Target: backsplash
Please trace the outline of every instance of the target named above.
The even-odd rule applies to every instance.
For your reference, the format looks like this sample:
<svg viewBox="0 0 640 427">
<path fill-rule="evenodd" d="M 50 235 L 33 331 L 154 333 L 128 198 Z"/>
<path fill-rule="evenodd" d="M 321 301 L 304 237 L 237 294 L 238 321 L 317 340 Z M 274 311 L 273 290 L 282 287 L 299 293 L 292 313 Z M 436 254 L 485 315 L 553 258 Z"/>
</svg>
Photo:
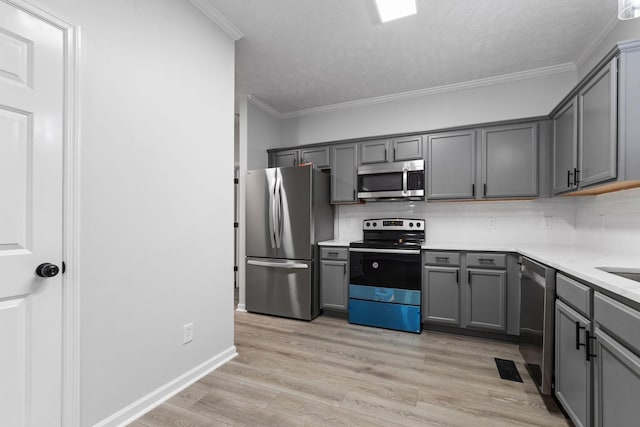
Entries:
<svg viewBox="0 0 640 427">
<path fill-rule="evenodd" d="M 526 201 L 478 202 L 380 202 L 361 205 L 343 205 L 336 208 L 335 239 L 356 240 L 362 239 L 362 221 L 367 218 L 387 217 L 422 218 L 426 220 L 426 240 L 431 243 L 491 243 L 508 245 L 521 243 L 536 244 L 572 244 L 613 253 L 640 254 L 640 188 L 596 196 L 578 197 L 559 197 Z"/>
<path fill-rule="evenodd" d="M 576 229 L 577 243 L 583 246 L 606 251 L 606 252 L 640 256 L 640 188 L 584 198 L 576 198 Z"/>
<path fill-rule="evenodd" d="M 336 217 L 336 228 L 335 232 L 339 239 L 354 240 L 362 238 L 362 220 L 367 218 L 386 217 L 424 218 L 426 222 L 426 241 L 432 243 L 478 243 L 515 244 L 524 242 L 544 244 L 559 241 L 573 242 L 575 238 L 575 202 L 573 198 L 543 199 L 526 201 L 476 202 L 380 202 L 361 205 L 346 205 L 338 207 Z"/>
</svg>

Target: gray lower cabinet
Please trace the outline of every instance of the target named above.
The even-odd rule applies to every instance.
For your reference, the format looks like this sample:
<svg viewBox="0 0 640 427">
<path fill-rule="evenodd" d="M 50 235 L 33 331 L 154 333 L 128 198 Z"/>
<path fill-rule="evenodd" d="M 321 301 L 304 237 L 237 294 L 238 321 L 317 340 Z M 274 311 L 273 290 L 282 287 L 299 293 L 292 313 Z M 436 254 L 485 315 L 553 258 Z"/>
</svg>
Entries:
<svg viewBox="0 0 640 427">
<path fill-rule="evenodd" d="M 524 124 L 491 127 L 481 129 L 481 181 L 483 185 L 481 197 L 488 198 L 536 197 L 538 193 L 538 123 L 526 123 Z"/>
<path fill-rule="evenodd" d="M 320 262 L 320 308 L 339 311 L 348 311 L 348 282 L 349 276 L 348 251 L 348 247 L 321 247 L 320 252 L 321 261 Z"/>
<path fill-rule="evenodd" d="M 467 327 L 506 332 L 507 327 L 506 322 L 506 300 L 507 278 L 506 270 L 486 270 L 482 269 L 468 268 L 467 271 L 468 276 L 466 306 L 466 311 Z"/>
<path fill-rule="evenodd" d="M 358 144 L 343 144 L 331 147 L 331 203 L 351 203 L 357 201 L 357 154 Z"/>
<path fill-rule="evenodd" d="M 596 327 L 595 332 L 596 343 L 595 348 L 594 404 L 594 425 L 603 427 L 614 426 L 637 426 L 640 421 L 640 357 L 620 342 L 608 334 L 602 328 Z M 640 328 L 640 324 L 636 326 Z"/>
<path fill-rule="evenodd" d="M 475 181 L 476 177 L 476 133 L 474 129 L 462 131 L 428 135 L 426 139 L 427 177 L 427 200 L 450 199 L 473 199 L 476 195 Z"/>
<path fill-rule="evenodd" d="M 560 300 L 556 300 L 555 315 L 555 394 L 573 422 L 578 427 L 584 427 L 591 426 L 591 362 L 587 360 L 586 340 L 591 330 L 591 321 Z"/>
<path fill-rule="evenodd" d="M 269 164 L 270 167 L 289 167 L 298 165 L 299 161 L 299 154 L 298 150 L 285 150 L 272 153 Z"/>
<path fill-rule="evenodd" d="M 518 328 L 519 311 L 514 311 L 509 318 L 507 307 L 508 286 L 507 273 L 509 269 L 507 260 L 510 255 L 502 253 L 469 253 L 438 251 L 424 251 L 423 256 L 423 321 L 428 324 L 434 324 L 512 334 L 517 334 Z M 512 323 L 511 329 L 507 330 L 508 322 Z M 517 280 L 512 284 L 517 287 Z M 513 294 L 518 298 L 519 305 L 519 294 Z"/>
<path fill-rule="evenodd" d="M 455 267 L 425 266 L 423 270 L 423 321 L 460 326 L 460 267 Z"/>
<path fill-rule="evenodd" d="M 640 419 L 640 312 L 595 291 L 594 296 L 594 316 L 595 330 L 594 339 L 590 346 L 594 355 L 592 359 L 594 363 L 594 426 L 602 427 L 615 426 L 637 426 Z"/>
<path fill-rule="evenodd" d="M 322 169 L 326 168 L 330 168 L 330 157 L 329 146 L 324 146 L 320 147 L 316 147 L 301 149 L 300 152 L 300 163 L 305 163 L 309 162 L 313 164 L 314 167 Z"/>
</svg>

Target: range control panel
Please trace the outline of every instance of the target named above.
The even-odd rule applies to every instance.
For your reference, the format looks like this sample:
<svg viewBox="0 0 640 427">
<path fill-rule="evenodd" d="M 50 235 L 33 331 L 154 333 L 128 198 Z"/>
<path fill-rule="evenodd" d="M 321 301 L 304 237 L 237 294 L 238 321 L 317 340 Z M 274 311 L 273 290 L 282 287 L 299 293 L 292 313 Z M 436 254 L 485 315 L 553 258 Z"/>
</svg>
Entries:
<svg viewBox="0 0 640 427">
<path fill-rule="evenodd" d="M 425 220 L 421 219 L 384 218 L 380 218 L 378 219 L 365 219 L 363 222 L 363 230 L 399 230 L 403 231 L 410 230 L 425 230 Z"/>
</svg>

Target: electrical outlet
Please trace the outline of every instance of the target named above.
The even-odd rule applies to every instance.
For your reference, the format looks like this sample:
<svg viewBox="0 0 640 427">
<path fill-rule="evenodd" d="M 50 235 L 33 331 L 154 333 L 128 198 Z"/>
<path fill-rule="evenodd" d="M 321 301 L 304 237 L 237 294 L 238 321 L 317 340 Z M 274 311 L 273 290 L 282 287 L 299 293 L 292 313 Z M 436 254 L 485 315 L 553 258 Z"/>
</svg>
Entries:
<svg viewBox="0 0 640 427">
<path fill-rule="evenodd" d="M 547 229 L 552 229 L 553 227 L 553 217 L 549 216 L 545 216 L 544 219 L 544 228 Z"/>
<path fill-rule="evenodd" d="M 193 341 L 194 335 L 193 326 L 193 322 L 184 325 L 183 336 L 183 344 L 186 344 L 192 341 Z"/>
<path fill-rule="evenodd" d="M 496 229 L 496 218 L 494 217 L 489 217 L 488 220 L 488 229 Z"/>
</svg>

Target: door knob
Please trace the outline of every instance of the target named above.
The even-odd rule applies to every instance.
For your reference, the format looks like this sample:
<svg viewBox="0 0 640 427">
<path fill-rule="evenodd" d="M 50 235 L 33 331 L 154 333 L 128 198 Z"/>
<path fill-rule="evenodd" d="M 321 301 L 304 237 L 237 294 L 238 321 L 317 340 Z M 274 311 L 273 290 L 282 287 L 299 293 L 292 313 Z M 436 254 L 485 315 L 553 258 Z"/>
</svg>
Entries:
<svg viewBox="0 0 640 427">
<path fill-rule="evenodd" d="M 47 278 L 56 276 L 59 273 L 60 269 L 59 267 L 53 264 L 49 263 L 44 263 L 39 265 L 36 269 L 36 274 L 41 277 Z"/>
</svg>

